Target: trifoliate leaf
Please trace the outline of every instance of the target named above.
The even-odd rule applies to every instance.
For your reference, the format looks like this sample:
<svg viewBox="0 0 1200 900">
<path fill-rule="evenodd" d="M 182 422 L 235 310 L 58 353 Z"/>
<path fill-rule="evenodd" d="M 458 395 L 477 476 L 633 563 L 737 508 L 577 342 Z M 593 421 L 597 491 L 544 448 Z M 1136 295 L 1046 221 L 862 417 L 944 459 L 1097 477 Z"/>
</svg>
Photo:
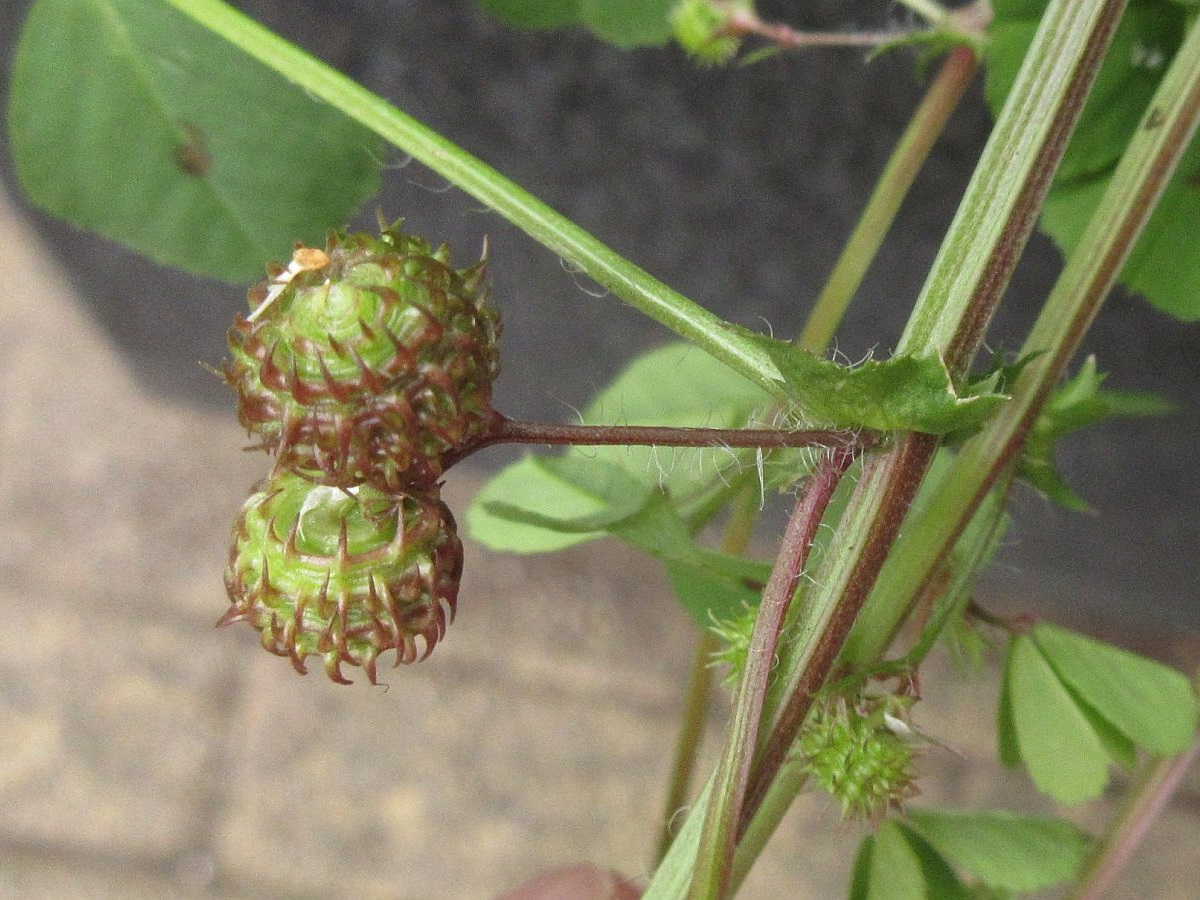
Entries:
<svg viewBox="0 0 1200 900">
<path fill-rule="evenodd" d="M 1086 714 L 1029 637 L 1021 635 L 1013 638 L 1007 679 L 1008 699 L 1019 754 L 1038 789 L 1064 804 L 1076 804 L 1098 797 L 1108 782 L 1109 753 Z"/>
<path fill-rule="evenodd" d="M 8 123 L 17 177 L 32 201 L 77 226 L 100 233 L 158 261 L 203 275 L 244 282 L 259 274 L 267 261 L 288 258 L 297 239 L 316 245 L 327 229 L 342 224 L 379 185 L 380 141 L 367 130 L 165 4 L 131 0 L 39 0 L 31 8 L 13 61 Z"/>
<path fill-rule="evenodd" d="M 1197 702 L 1189 680 L 1177 670 L 1121 649 L 1043 622 L 1033 629 L 1032 640 L 1057 675 L 1073 692 L 1130 741 L 1156 755 L 1169 756 L 1182 752 L 1191 743 L 1197 728 Z"/>
<path fill-rule="evenodd" d="M 502 21 L 516 27 L 533 29 L 554 28 L 575 23 L 579 15 L 579 0 L 478 0 L 482 8 Z"/>
<path fill-rule="evenodd" d="M 1096 87 L 1083 111 L 1043 210 L 1041 226 L 1066 253 L 1076 244 L 1104 192 L 1116 164 L 1133 134 L 1144 123 L 1148 104 L 1186 31 L 1187 13 L 1181 4 L 1166 0 L 1133 0 L 1121 21 L 1112 46 L 1099 73 Z M 1200 141 L 1193 140 L 1120 276 L 1121 283 L 1170 314 L 1185 320 L 1200 318 L 1200 256 L 1194 253 L 1194 235 L 1200 231 L 1200 190 L 1195 177 L 1200 165 Z M 997 113 L 1009 91 L 1046 4 L 1045 0 L 994 0 L 995 17 L 989 30 L 987 100 Z"/>
<path fill-rule="evenodd" d="M 975 428 L 1006 399 L 991 392 L 964 396 L 957 393 L 944 362 L 938 356 L 903 356 L 881 361 L 871 360 L 850 368 L 813 355 L 788 342 L 751 334 L 751 338 L 768 353 L 784 378 L 797 412 L 816 426 L 863 427 L 885 431 L 900 430 L 942 434 Z"/>
<path fill-rule="evenodd" d="M 1173 409 L 1170 403 L 1153 394 L 1102 390 L 1103 375 L 1098 373 L 1094 357 L 1089 357 L 1075 377 L 1069 380 L 1051 395 L 1025 442 L 1019 464 L 1019 475 L 1051 499 L 1070 509 L 1085 510 L 1088 504 L 1071 489 L 1055 465 L 1054 453 L 1057 442 L 1071 433 L 1113 418 L 1129 418 L 1165 415 Z"/>
<path fill-rule="evenodd" d="M 612 524 L 633 515 L 645 505 L 651 493 L 646 485 L 633 479 L 620 467 L 597 461 L 585 471 L 573 461 L 556 458 L 548 459 L 529 456 L 502 470 L 477 494 L 467 512 L 466 519 L 469 536 L 494 550 L 521 553 L 551 552 L 603 536 Z"/>
<path fill-rule="evenodd" d="M 1075 878 L 1088 857 L 1092 842 L 1091 837 L 1071 823 L 1060 819 L 995 810 L 976 812 L 924 809 L 909 809 L 907 816 L 913 826 L 942 856 L 989 887 L 1017 892 L 1040 890 Z"/>
</svg>

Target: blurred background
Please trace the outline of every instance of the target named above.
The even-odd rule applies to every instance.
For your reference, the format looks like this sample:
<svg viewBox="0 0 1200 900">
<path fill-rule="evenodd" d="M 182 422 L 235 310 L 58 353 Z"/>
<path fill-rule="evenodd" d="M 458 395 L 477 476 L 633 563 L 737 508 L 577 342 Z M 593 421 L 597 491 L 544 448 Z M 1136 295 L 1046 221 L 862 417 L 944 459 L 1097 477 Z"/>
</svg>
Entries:
<svg viewBox="0 0 1200 900">
<path fill-rule="evenodd" d="M 646 870 L 692 638 L 657 569 L 605 541 L 548 558 L 499 557 L 471 547 L 459 621 L 430 662 L 392 674 L 390 691 L 335 687 L 256 650 L 250 630 L 216 633 L 228 523 L 266 461 L 244 453 L 225 387 L 197 363 L 221 361 L 227 322 L 244 307 L 244 289 L 166 270 L 46 217 L 22 201 L 0 133 L 0 240 L 9 277 L 0 305 L 0 573 L 8 625 L 0 638 L 0 894 L 29 896 L 482 897 L 555 864 L 587 859 L 637 875 Z M 698 70 L 673 48 L 620 52 L 581 32 L 517 33 L 487 18 L 473 3 L 424 0 L 258 0 L 238 5 L 475 154 L 684 294 L 739 324 L 784 335 L 796 333 L 923 88 L 910 56 L 896 53 L 865 64 L 856 52 L 797 52 L 742 70 Z M 1179 406 L 1169 419 L 1099 426 L 1066 445 L 1061 467 L 1095 512 L 1072 515 L 1027 492 L 1015 498 L 1015 526 L 980 595 L 1001 610 L 1043 613 L 1180 664 L 1196 661 L 1200 425 L 1200 331 L 1117 294 L 1085 343 L 1115 388 L 1159 392 Z M 375 205 L 468 260 L 488 235 L 494 296 L 506 321 L 496 407 L 515 417 L 567 420 L 633 356 L 670 338 L 663 329 L 566 271 L 558 259 L 428 171 L 395 155 L 360 223 L 373 223 Z M 849 359 L 890 352 L 989 129 L 978 84 L 950 124 L 837 339 Z M 1020 774 L 1001 771 L 991 758 L 993 687 L 946 671 L 930 688 L 929 718 L 966 757 L 937 756 L 927 798 L 954 804 L 1037 805 Z M 755 873 L 747 897 L 839 896 L 857 834 L 818 799 L 788 821 L 784 838 Z M 1049 241 L 1035 237 L 988 339 L 994 348 L 1016 347 L 1061 264 Z M 881 25 L 881 3 L 760 3 L 761 12 L 813 30 Z M 1166 851 L 1150 852 L 1129 896 L 1192 896 Z M 447 489 L 455 510 L 511 453 L 496 450 L 455 469 Z M 1163 847 L 1200 837 L 1195 791 L 1161 827 Z M 6 72 L 27 0 L 0 0 L 0 59 Z M 1090 823 L 1105 819 L 1101 803 L 1079 814 Z"/>
</svg>

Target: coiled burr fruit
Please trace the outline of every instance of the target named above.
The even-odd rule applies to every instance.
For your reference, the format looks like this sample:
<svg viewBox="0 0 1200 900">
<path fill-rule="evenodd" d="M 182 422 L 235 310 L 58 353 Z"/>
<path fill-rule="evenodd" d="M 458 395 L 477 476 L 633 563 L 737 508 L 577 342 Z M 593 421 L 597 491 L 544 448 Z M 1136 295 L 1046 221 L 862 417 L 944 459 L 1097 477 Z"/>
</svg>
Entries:
<svg viewBox="0 0 1200 900">
<path fill-rule="evenodd" d="M 499 371 L 499 316 L 486 301 L 483 260 L 463 270 L 454 270 L 446 245 L 432 250 L 428 242 L 390 226 L 378 238 L 364 233 L 331 233 L 325 249 L 298 247 L 290 266 L 273 270 L 273 279 L 249 291 L 250 315 L 237 318 L 229 333 L 230 358 L 222 374 L 238 395 L 238 420 L 278 457 L 276 468 L 295 471 L 323 484 L 345 487 L 368 483 L 390 491 L 433 487 L 444 469 L 442 459 L 487 430 L 491 414 L 491 386 Z"/>
<path fill-rule="evenodd" d="M 396 650 L 396 665 L 424 659 L 439 641 L 455 611 L 462 566 L 462 547 L 453 517 L 434 491 L 389 495 L 369 486 L 349 490 L 316 484 L 292 473 L 277 473 L 248 498 L 233 529 L 233 543 L 224 581 L 232 604 L 218 625 L 244 620 L 260 631 L 264 648 L 289 659 L 302 675 L 308 656 L 321 656 L 329 678 L 347 684 L 341 665 L 361 666 L 373 684 L 376 680 L 376 662 L 381 653 Z"/>
</svg>

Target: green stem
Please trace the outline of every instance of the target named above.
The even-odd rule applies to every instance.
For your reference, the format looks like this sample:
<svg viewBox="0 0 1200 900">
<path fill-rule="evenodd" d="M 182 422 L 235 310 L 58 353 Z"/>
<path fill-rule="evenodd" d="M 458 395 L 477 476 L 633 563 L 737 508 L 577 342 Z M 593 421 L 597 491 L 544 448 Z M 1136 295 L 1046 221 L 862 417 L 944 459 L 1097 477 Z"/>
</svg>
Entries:
<svg viewBox="0 0 1200 900">
<path fill-rule="evenodd" d="M 831 451 L 815 472 L 803 495 L 797 500 L 769 580 L 763 592 L 732 717 L 700 839 L 698 855 L 689 895 L 692 900 L 719 900 L 726 897 L 743 804 L 751 772 L 761 716 L 782 627 L 826 509 L 841 478 L 855 457 L 851 451 Z"/>
<path fill-rule="evenodd" d="M 524 231 L 613 294 L 723 362 L 780 399 L 786 399 L 777 368 L 764 351 L 717 316 L 678 293 L 612 250 L 561 214 L 540 201 L 490 167 L 360 85 L 219 0 L 165 0 L 182 13 L 224 39 L 393 144 Z"/>
<path fill-rule="evenodd" d="M 1196 129 L 1200 114 L 1200 27 L 1193 25 L 1159 88 L 1077 246 L 1071 254 L 1020 354 L 1032 357 L 1016 380 L 1010 401 L 958 455 L 938 493 L 906 527 L 905 553 L 890 560 L 886 590 L 871 600 L 870 618 L 858 632 L 846 658 L 854 663 L 868 664 L 884 652 L 907 612 L 907 598 L 915 596 L 939 568 L 971 516 L 993 484 L 1017 454 L 1048 396 L 1093 320 Z"/>
<path fill-rule="evenodd" d="M 954 376 L 965 374 L 1022 251 L 1125 5 L 1124 0 L 1061 0 L 1049 6 L 910 319 L 897 353 L 941 353 Z M 878 575 L 940 441 L 912 433 L 898 439 L 892 453 L 869 460 L 799 624 L 800 637 L 782 654 L 770 737 L 751 798 L 760 798 L 798 733 L 815 693 L 828 675 Z"/>
<path fill-rule="evenodd" d="M 964 374 L 1028 236 L 1042 200 L 1124 6 L 1122 0 L 1058 0 L 1049 5 L 1011 93 L 911 317 L 898 352 L 943 354 L 956 378 Z M 826 678 L 858 612 L 869 593 L 939 441 L 924 435 L 902 436 L 891 453 L 869 461 L 818 574 L 817 583 L 795 622 L 796 639 L 781 648 L 779 669 L 765 710 L 768 739 L 747 796 L 746 811 L 752 816 L 784 762 L 816 690 Z M 679 896 L 680 871 L 690 869 L 699 828 L 690 823 L 704 814 L 698 805 L 675 844 L 644 895 L 647 900 Z"/>
<path fill-rule="evenodd" d="M 977 68 L 978 61 L 970 47 L 959 47 L 951 52 L 910 121 L 880 177 L 869 201 L 816 302 L 798 342 L 801 347 L 815 353 L 823 352 L 830 341 L 849 303 L 861 284 L 916 177 L 952 113 L 957 107 Z"/>
<path fill-rule="evenodd" d="M 1110 825 L 1083 872 L 1068 896 L 1071 900 L 1098 900 L 1105 895 L 1144 839 L 1150 828 L 1163 812 L 1187 771 L 1200 755 L 1200 734 L 1188 749 L 1178 756 L 1152 760 L 1137 785 L 1130 790 L 1121 809 Z"/>
</svg>

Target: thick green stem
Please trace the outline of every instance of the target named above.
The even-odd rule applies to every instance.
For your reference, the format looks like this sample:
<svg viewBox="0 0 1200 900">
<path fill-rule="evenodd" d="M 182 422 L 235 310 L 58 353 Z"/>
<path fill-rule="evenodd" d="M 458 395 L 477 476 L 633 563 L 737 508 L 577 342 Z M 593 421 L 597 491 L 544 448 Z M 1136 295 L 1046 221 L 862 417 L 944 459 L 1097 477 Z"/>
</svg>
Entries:
<svg viewBox="0 0 1200 900">
<path fill-rule="evenodd" d="M 1037 214 L 1125 5 L 1123 0 L 1061 1 L 1048 9 L 909 322 L 897 352 L 942 353 L 953 375 L 961 377 L 969 366 L 1036 220 Z M 759 799 L 785 757 L 811 705 L 812 696 L 828 676 L 858 614 L 869 595 L 915 493 L 939 445 L 939 440 L 916 434 L 900 437 L 892 453 L 869 461 L 799 624 L 801 636 L 780 659 L 776 712 L 751 800 Z"/>
<path fill-rule="evenodd" d="M 777 368 L 764 351 L 714 314 L 669 288 L 490 167 L 365 88 L 219 0 L 167 0 L 173 7 L 277 72 L 387 140 L 524 231 L 613 294 L 722 361 L 780 399 L 786 399 Z"/>
<path fill-rule="evenodd" d="M 815 353 L 824 352 L 849 304 L 864 278 L 914 181 L 951 114 L 957 107 L 977 68 L 977 59 L 972 49 L 960 46 L 951 52 L 914 114 L 881 175 L 864 211 L 835 265 L 798 341 L 801 347 Z"/>
<path fill-rule="evenodd" d="M 915 596 L 936 573 L 981 500 L 1020 449 L 1043 404 L 1093 320 L 1196 129 L 1200 114 L 1200 27 L 1194 25 L 1161 84 L 1095 212 L 1050 295 L 1021 352 L 1030 358 L 1014 385 L 1010 402 L 962 449 L 936 497 L 906 527 L 906 552 L 891 559 L 885 589 L 871 600 L 871 616 L 856 633 L 846 659 L 857 664 L 869 664 L 885 650 L 906 614 L 908 598 Z"/>
<path fill-rule="evenodd" d="M 1012 91 L 912 315 L 898 352 L 941 352 L 957 378 L 965 373 L 1035 220 L 1038 209 L 1124 7 L 1122 0 L 1059 0 L 1049 5 Z M 752 816 L 782 765 L 807 712 L 813 693 L 827 677 L 856 616 L 873 585 L 912 498 L 939 444 L 936 439 L 914 434 L 899 439 L 892 453 L 870 460 L 818 574 L 816 589 L 808 596 L 795 625 L 797 638 L 781 649 L 780 665 L 765 712 L 768 735 L 746 799 L 746 813 Z M 678 869 L 688 868 L 695 843 L 678 840 L 646 892 L 646 898 L 678 897 Z"/>
</svg>

